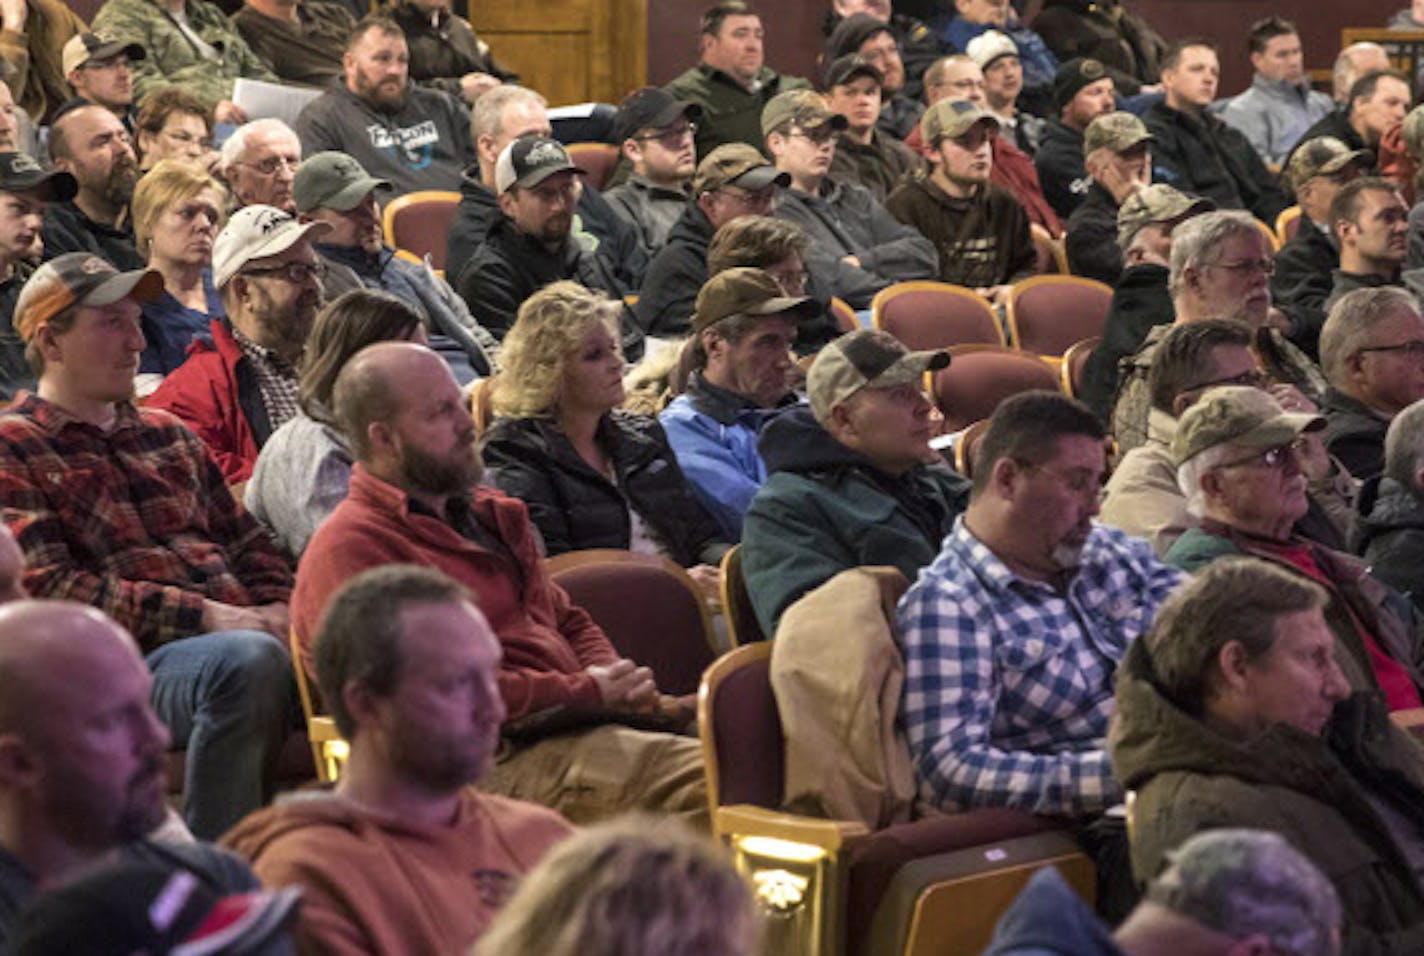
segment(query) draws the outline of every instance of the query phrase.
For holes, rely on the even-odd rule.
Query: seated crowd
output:
[[[1223,47],[1201,36],[1166,40],[1119,1],[1046,0],[1031,23],[1007,0],[828,0],[816,83],[768,66],[762,14],[745,0],[722,0],[701,15],[696,62],[665,86],[630,91],[610,123],[618,167],[596,183],[556,130],[545,96],[524,86],[445,0],[107,0],[89,25],[55,0],[0,2],[0,946],[86,952],[101,898],[134,915],[132,952],[199,942],[221,910],[252,907],[244,952],[751,955],[763,931],[750,886],[708,838],[715,775],[697,738],[697,697],[652,671],[559,584],[549,559],[602,548],[635,555],[687,583],[706,619],[774,638],[802,599],[850,569],[889,565],[908,583],[893,615],[893,721],[920,817],[986,809],[1052,819],[1097,865],[1097,915],[1048,870],[1005,912],[990,953],[1374,953],[1424,951],[1424,756],[1410,728],[1424,724],[1424,243],[1424,112],[1380,45],[1355,43],[1335,58],[1333,96],[1312,89],[1297,27],[1273,15],[1250,27],[1248,89],[1218,98]],[[1012,338],[1016,288],[1060,259],[1109,303],[1082,365],[1023,351],[1065,387],[1011,394],[962,431],[944,383],[974,382],[975,347],[905,342],[880,325],[895,292],[954,287]],[[392,199],[425,189],[456,192],[443,263],[396,248],[381,219]],[[303,706],[330,717],[346,748],[335,782],[291,791],[289,748],[307,754]],[[294,123],[246,112],[239,79],[308,89]],[[1424,2],[1395,20],[1424,30]]]

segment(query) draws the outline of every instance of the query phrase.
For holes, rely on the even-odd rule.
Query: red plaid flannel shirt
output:
[[[119,404],[115,424],[107,432],[34,395],[26,395],[0,419],[0,514],[20,543],[26,557],[25,585],[35,597],[67,599],[98,607],[129,630],[146,653],[168,641],[200,633],[204,598],[242,607],[289,600],[293,577],[289,566],[254,519],[236,503],[202,441],[170,413]]]

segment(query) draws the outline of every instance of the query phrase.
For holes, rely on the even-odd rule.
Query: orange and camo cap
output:
[[[106,306],[129,297],[139,303],[156,299],[163,292],[164,284],[161,274],[153,270],[119,271],[102,257],[90,253],[76,252],[58,256],[39,267],[22,288],[14,310],[13,328],[27,345],[58,315],[75,306]]]

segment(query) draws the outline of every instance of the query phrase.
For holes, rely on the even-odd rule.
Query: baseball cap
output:
[[[325,151],[311,156],[302,162],[294,176],[292,189],[297,211],[303,214],[317,208],[328,208],[341,212],[347,212],[354,208],[374,189],[389,187],[390,182],[370,176],[357,160],[344,153]]]
[[[846,84],[860,76],[872,78],[878,85],[883,85],[883,75],[879,69],[856,54],[847,54],[832,61],[827,67],[823,75],[823,88],[827,91],[838,85]]]
[[[92,253],[76,252],[58,256],[41,265],[31,276],[20,291],[13,314],[12,325],[22,340],[28,344],[56,315],[74,306],[107,306],[126,298],[142,303],[159,298],[164,286],[162,275],[154,270],[139,270],[121,273],[108,261]]]
[[[102,867],[38,898],[17,925],[11,952],[35,956],[80,953],[121,956],[137,952],[175,956],[205,956],[222,953],[260,954],[288,938],[288,929],[302,895],[299,887],[225,894],[192,872],[151,862],[128,861]]]
[[[997,30],[989,29],[968,42],[964,51],[982,70],[986,70],[995,61],[1005,56],[1017,56],[1019,52],[1017,46],[1009,36]]]
[[[829,59],[835,59],[845,55],[857,53],[862,45],[868,40],[882,32],[891,33],[890,28],[888,24],[867,13],[857,13],[841,20],[832,31],[825,46]]]
[[[691,324],[694,332],[699,333],[720,321],[738,315],[770,316],[790,313],[798,320],[812,318],[818,313],[816,304],[806,296],[787,296],[773,277],[760,269],[745,266],[725,270],[709,279],[702,287],[697,297]]]
[[[1215,829],[1196,834],[1166,854],[1171,865],[1148,885],[1144,898],[1233,939],[1264,935],[1270,951],[1284,953],[1320,953],[1336,951],[1331,941],[1341,922],[1341,904],[1332,882],[1307,858],[1277,833],[1245,829]]]
[[[32,192],[45,202],[63,202],[73,198],[77,192],[77,181],[70,173],[61,171],[46,171],[31,155],[20,152],[0,152],[0,192]]]
[[[1151,184],[1125,199],[1119,208],[1117,218],[1119,246],[1125,249],[1137,232],[1148,224],[1167,222],[1214,210],[1216,206],[1212,200],[1202,197],[1189,196],[1166,184]]]
[[[678,119],[684,117],[694,122],[700,118],[703,111],[701,105],[676,99],[660,88],[648,86],[635,90],[622,101],[613,120],[612,133],[613,142],[620,144],[643,129],[658,129],[670,126]]]
[[[827,124],[838,130],[844,130],[848,124],[846,117],[831,110],[821,94],[807,89],[798,89],[779,93],[768,102],[762,111],[761,128],[764,136],[769,134],[775,129],[789,123],[803,130],[815,129]]]
[[[1091,121],[1084,132],[1083,151],[1085,156],[1097,149],[1105,147],[1115,152],[1122,152],[1143,142],[1152,142],[1156,140],[1138,117],[1126,111],[1116,111],[1099,116]]]
[[[1326,427],[1325,418],[1315,414],[1286,412],[1270,394],[1261,389],[1245,386],[1223,386],[1210,389],[1181,416],[1171,444],[1173,461],[1179,465],[1206,450],[1226,443],[1251,448],[1267,448],[1291,442],[1302,433],[1317,431]]]
[[[976,124],[985,121],[993,123],[996,130],[999,126],[997,117],[985,108],[966,100],[940,100],[928,108],[920,120],[920,129],[923,142],[934,147],[942,138],[958,138]]]
[[[807,396],[815,417],[824,425],[829,421],[833,408],[865,388],[889,388],[908,383],[919,383],[926,371],[943,369],[950,364],[951,355],[945,350],[910,351],[895,337],[883,331],[862,329],[845,334],[831,342],[818,353],[807,375]]]
[[[212,267],[214,285],[220,289],[249,262],[280,254],[305,237],[318,238],[332,230],[330,224],[319,222],[299,223],[293,216],[273,206],[254,204],[242,208],[233,213],[214,241]]]
[[[524,136],[515,139],[505,146],[497,158],[495,170],[496,195],[502,195],[512,188],[532,188],[556,173],[570,171],[583,174],[587,172],[573,163],[565,147],[558,140],[537,136]]]
[[[775,168],[758,149],[746,143],[728,143],[715,148],[698,164],[693,180],[694,196],[730,185],[751,191],[760,190],[774,183],[785,186],[790,184],[790,175]]]
[[[117,39],[98,33],[79,33],[74,36],[63,46],[61,54],[62,72],[66,77],[75,69],[92,60],[102,60],[114,57],[122,53],[127,55],[130,60],[142,60],[146,58],[146,52],[141,44]]]
[[[1072,59],[1061,65],[1053,80],[1054,109],[1061,110],[1083,88],[1108,76],[1103,64],[1095,59],[1081,57]]]
[[[1291,156],[1287,167],[1286,174],[1293,189],[1298,190],[1315,177],[1335,173],[1352,163],[1357,163],[1364,169],[1374,165],[1374,154],[1367,149],[1352,150],[1341,140],[1335,137],[1324,136],[1311,139],[1299,145]]]

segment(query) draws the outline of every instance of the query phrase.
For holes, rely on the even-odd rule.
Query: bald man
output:
[[[398,563],[435,567],[467,588],[504,649],[497,682],[506,712],[505,735],[522,743],[504,748],[481,786],[490,793],[514,794],[559,810],[579,824],[634,808],[679,812],[706,824],[706,798],[700,753],[693,738],[635,728],[676,727],[691,714],[691,701],[662,697],[650,670],[622,657],[584,610],[576,606],[545,572],[525,504],[479,484],[483,471],[468,403],[445,363],[430,349],[411,343],[384,342],[366,348],[343,367],[333,390],[333,412],[356,457],[347,496],[311,539],[300,563],[292,605],[292,621],[309,673],[318,626],[334,593],[356,574],[378,565]],[[562,726],[580,729],[558,733],[543,721],[560,708]]]
[[[44,886],[55,884],[81,868],[117,856],[187,869],[209,884],[239,892],[257,887],[255,878],[241,861],[207,844],[169,845],[144,839],[164,818],[166,792],[165,755],[170,736],[149,703],[152,677],[131,635],[101,612],[73,602],[20,599],[0,606],[0,742],[0,950],[5,948],[20,908]],[[8,532],[0,536],[0,584],[18,555]],[[9,594],[17,592],[17,578],[11,573]]]

